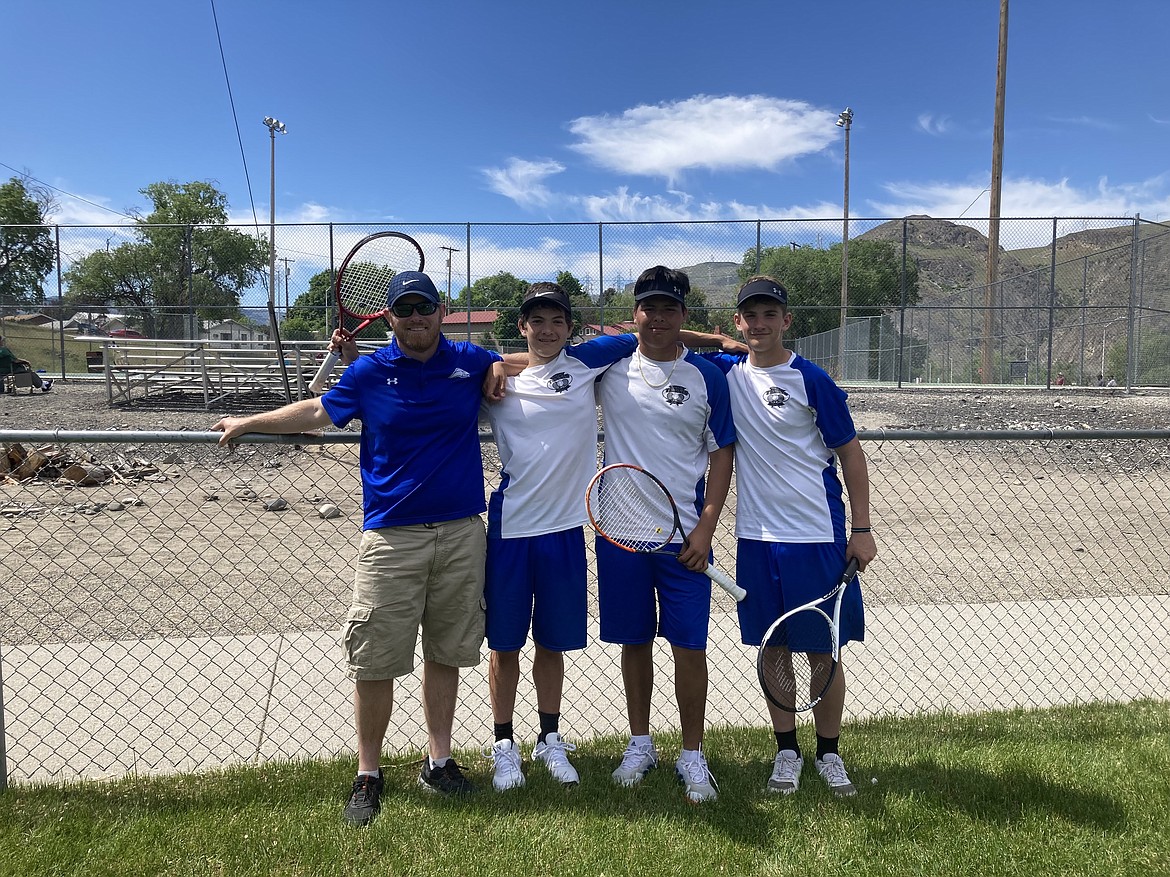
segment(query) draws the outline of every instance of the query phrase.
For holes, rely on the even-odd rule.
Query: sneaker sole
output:
[[[613,782],[617,785],[625,787],[631,787],[640,784],[650,771],[656,769],[657,765],[652,765],[640,774],[632,778],[619,777],[611,775]]]

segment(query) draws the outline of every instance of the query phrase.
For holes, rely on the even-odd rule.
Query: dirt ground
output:
[[[79,443],[105,465],[146,461],[158,465],[159,474],[83,488],[40,479],[0,484],[0,536],[13,548],[0,555],[0,579],[21,585],[11,591],[0,584],[0,635],[10,641],[113,638],[128,636],[329,628],[344,608],[362,509],[354,446],[243,445],[230,454],[209,443],[162,446],[150,441],[127,445],[87,440]],[[1156,588],[1137,546],[1157,543],[1170,522],[1170,453],[1165,442],[937,442],[867,441],[875,516],[882,526],[881,559],[866,583],[871,598],[896,602],[1019,599],[1038,592],[1068,598]],[[855,419],[861,430],[1165,429],[1170,425],[1170,393],[1127,394],[1114,390],[945,390],[856,388],[849,395]],[[0,430],[207,431],[222,415],[264,410],[282,403],[279,398],[241,399],[221,411],[204,411],[201,401],[158,398],[110,408],[101,382],[57,382],[49,393],[0,397]],[[734,487],[715,553],[733,564]],[[498,481],[498,464],[491,444],[484,445],[488,490]],[[340,516],[323,521],[318,512],[326,501],[338,505]],[[275,498],[288,503],[282,511],[264,507]]]
[[[1026,388],[901,389],[850,387],[850,403],[859,429],[1145,429],[1170,427],[1170,391],[1146,391],[1129,394],[1120,389],[1064,388],[1050,390]],[[206,412],[201,401],[180,397],[154,397],[112,407],[107,404],[105,385],[99,381],[57,381],[50,392],[0,396],[0,429],[59,429],[206,430],[223,415],[256,412],[283,403],[276,395],[241,398],[227,406]]]

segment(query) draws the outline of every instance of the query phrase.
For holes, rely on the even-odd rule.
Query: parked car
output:
[[[146,336],[136,330],[127,328],[111,330],[108,334],[110,337],[121,338],[145,338]]]

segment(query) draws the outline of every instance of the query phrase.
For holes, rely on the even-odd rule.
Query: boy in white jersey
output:
[[[501,459],[501,479],[488,505],[488,543],[485,593],[490,664],[490,691],[495,731],[493,786],[500,791],[524,785],[520,752],[514,740],[513,716],[520,671],[519,654],[531,629],[535,647],[533,666],[540,730],[533,754],[561,784],[577,784],[579,775],[565,754],[576,747],[560,738],[559,723],[564,675],[563,652],[584,649],[587,637],[587,580],[583,526],[587,522],[583,497],[597,462],[595,379],[613,363],[634,352],[635,336],[605,337],[565,350],[573,325],[570,299],[558,284],[543,282],[531,285],[522,304],[518,326],[528,345],[527,368],[507,380],[505,400],[486,406]]]
[[[784,333],[791,325],[787,290],[770,276],[750,278],[739,290],[735,324],[750,349],[747,355],[707,354],[727,375],[737,435],[735,461],[737,480],[737,581],[749,594],[738,608],[743,643],[757,646],[770,623],[784,612],[831,591],[848,559],[856,558],[862,571],[877,554],[870,526],[869,483],[866,461],[843,392],[822,369],[784,347]],[[842,662],[826,695],[813,710],[817,739],[816,769],[837,796],[856,794],[837,750],[845,695],[845,676]],[[766,789],[784,795],[798,791],[803,762],[795,731],[795,715],[767,703],[779,748]],[[864,638],[864,619],[860,585],[856,579],[847,586],[841,611],[841,645]],[[839,460],[850,502],[852,532],[846,539],[844,502],[833,455]]]
[[[689,802],[697,803],[716,798],[716,786],[701,749],[707,693],[706,645],[710,612],[710,583],[703,572],[709,560],[713,534],[730,485],[735,437],[725,379],[720,370],[679,344],[680,331],[687,314],[685,296],[690,282],[684,273],[658,266],[642,273],[634,285],[634,321],[638,330],[638,349],[604,373],[598,391],[605,419],[605,462],[639,464],[662,479],[676,501],[690,547],[683,547],[681,536],[662,554],[633,554],[596,539],[601,639],[622,645],[622,665],[631,740],[612,779],[622,785],[636,785],[659,760],[649,729],[653,669],[653,640],[660,635],[671,643],[675,664],[675,684],[684,748],[675,766]]]

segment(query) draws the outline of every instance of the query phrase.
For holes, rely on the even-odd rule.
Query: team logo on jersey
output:
[[[764,391],[762,397],[768,407],[775,408],[782,408],[790,398],[790,393],[782,388],[773,386]]]
[[[465,379],[470,378],[470,373],[457,366],[448,377],[448,379]]]
[[[669,405],[676,406],[680,406],[686,402],[690,397],[690,393],[686,387],[678,385],[670,385],[662,390],[662,396]]]
[[[569,389],[572,383],[572,377],[569,373],[563,372],[559,372],[550,377],[546,382],[546,386],[557,393],[564,393]]]

